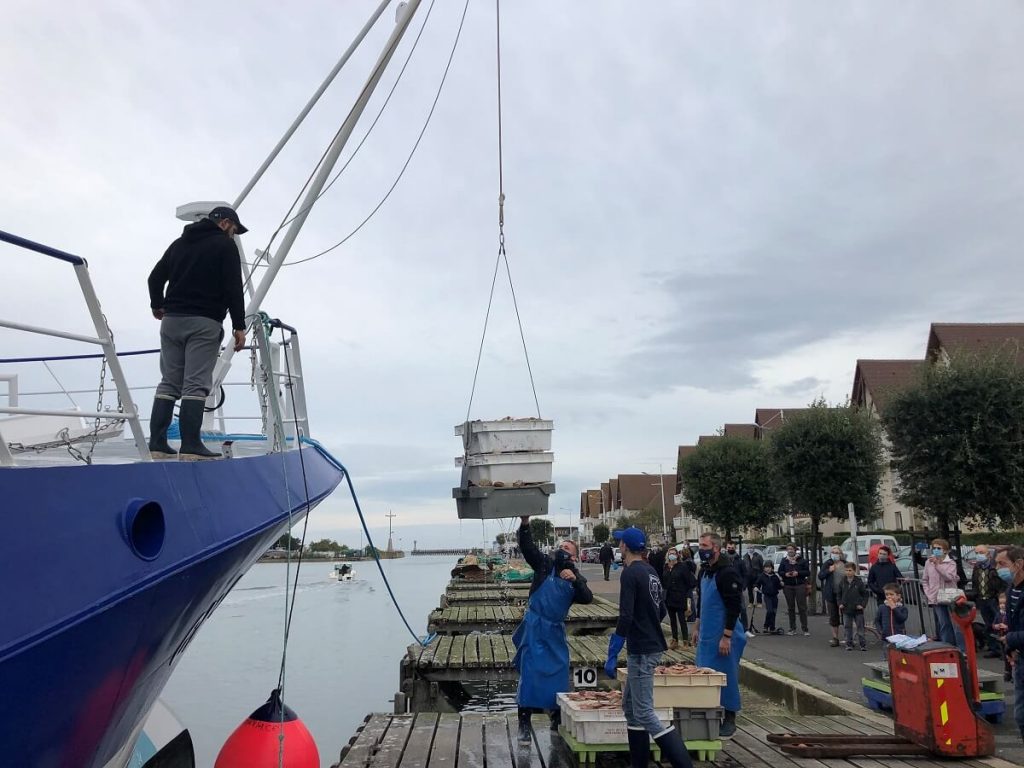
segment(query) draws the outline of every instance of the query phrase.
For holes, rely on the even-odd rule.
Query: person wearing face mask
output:
[[[1010,547],[999,552],[996,557],[997,574],[1006,585],[1006,630],[1001,639],[1012,666],[1015,698],[1014,705],[1014,720],[1024,740],[1024,665],[1020,656],[1024,651],[1024,547]]]
[[[665,601],[671,625],[672,639],[669,644],[669,648],[673,650],[678,649],[680,632],[685,645],[689,642],[687,619],[688,597],[696,585],[696,580],[690,570],[680,561],[678,550],[674,547],[667,550],[665,569],[661,578],[662,584],[665,589]]]
[[[830,557],[823,562],[818,574],[818,579],[821,585],[824,602],[827,607],[832,638],[830,642],[830,647],[840,647],[839,633],[842,621],[840,606],[844,586],[846,558],[840,547],[832,546],[830,553]]]
[[[727,682],[721,693],[720,705],[725,709],[724,719],[719,734],[724,737],[734,735],[736,728],[736,714],[740,711],[741,703],[738,681],[740,661],[747,641],[747,635],[739,621],[742,608],[743,584],[731,562],[722,550],[721,537],[711,532],[701,535],[698,553],[702,562],[699,580],[698,623],[695,627],[697,642],[695,663],[700,667],[709,667],[726,674]]]
[[[958,577],[955,561],[949,556],[949,543],[943,539],[934,539],[931,544],[931,552],[925,563],[922,579],[922,587],[928,604],[933,610],[936,621],[936,628],[939,640],[957,646],[964,652],[965,644],[962,634],[955,627],[950,614],[949,604],[939,603],[939,591],[945,589],[953,589],[957,587]]]
[[[900,583],[904,578],[900,570],[895,564],[892,552],[888,546],[882,545],[877,549],[877,561],[869,568],[867,584],[869,591],[875,595],[877,605],[882,605],[885,601],[885,585],[893,583]]]
[[[807,616],[807,585],[809,581],[810,570],[807,561],[797,554],[797,550],[795,544],[789,544],[786,549],[787,555],[786,559],[782,560],[779,567],[779,574],[783,583],[783,589],[787,604],[789,624],[789,630],[787,634],[791,636],[796,635],[796,617],[798,612],[803,633],[806,637],[810,635]]]
[[[532,741],[530,717],[534,709],[551,711],[551,728],[556,730],[560,720],[556,694],[567,690],[569,682],[569,651],[564,622],[572,603],[590,604],[593,597],[584,577],[577,569],[578,547],[572,540],[562,541],[551,557],[542,553],[533,541],[528,516],[523,516],[518,533],[518,542],[524,558],[534,571],[527,608],[522,621],[513,634],[513,642],[516,648],[514,663],[520,675],[517,697],[520,744]]]
[[[1002,647],[996,634],[992,629],[998,610],[998,597],[1006,588],[1006,584],[998,577],[994,564],[989,555],[989,547],[982,543],[974,548],[975,556],[974,567],[971,577],[968,596],[973,599],[984,621],[986,631],[983,640],[986,647],[985,658],[1002,658]]]

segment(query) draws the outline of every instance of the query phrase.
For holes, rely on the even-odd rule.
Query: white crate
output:
[[[655,674],[653,678],[655,707],[706,709],[720,706],[721,690],[726,684],[727,680],[725,673],[716,672],[712,674],[684,675],[673,675]],[[617,671],[618,679],[624,683],[627,678],[627,670],[620,667]]]
[[[521,453],[489,454],[472,454],[454,459],[457,466],[466,466],[469,482],[475,485],[490,485],[500,482],[510,486],[518,482],[530,484],[551,482],[552,476],[553,452],[523,452]]]
[[[559,693],[558,697],[563,725],[578,742],[590,744],[623,744],[628,742],[626,721],[622,709],[582,709],[564,693]],[[672,723],[673,713],[672,708],[655,708],[655,714],[666,728]]]
[[[553,421],[529,418],[479,421],[469,421],[469,444],[466,452],[473,454],[550,451],[552,446]],[[455,426],[455,435],[465,438],[466,423]]]

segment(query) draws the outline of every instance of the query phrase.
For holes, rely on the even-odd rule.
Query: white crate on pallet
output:
[[[552,446],[553,421],[531,418],[507,419],[497,420],[477,420],[463,423],[455,427],[455,435],[462,437],[468,454],[477,454],[550,451]],[[469,431],[467,440],[467,425]]]
[[[720,706],[721,692],[727,681],[724,673],[714,672],[706,674],[688,674],[678,675],[656,674],[653,677],[655,707],[706,709]],[[625,684],[627,677],[627,670],[620,667],[617,671],[619,680]]]
[[[558,698],[562,719],[562,724],[577,741],[587,744],[624,744],[628,742],[627,729],[625,717],[621,709],[583,709],[565,693],[559,693]],[[671,708],[655,708],[655,714],[667,729],[672,723],[673,713]]]

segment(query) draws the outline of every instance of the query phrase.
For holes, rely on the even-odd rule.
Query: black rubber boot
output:
[[[179,458],[217,459],[221,457],[220,453],[210,451],[203,443],[200,436],[204,412],[204,400],[182,399],[179,414],[179,422],[181,437],[179,452]]]
[[[693,763],[678,731],[673,727],[654,738],[661,751],[661,764],[667,763],[674,768],[693,768]]]
[[[556,708],[550,712],[550,730],[556,732],[557,732],[561,723],[561,714],[560,709]]]
[[[630,759],[631,768],[648,768],[650,760],[650,738],[646,729],[644,728],[627,727],[627,731]]]
[[[150,430],[149,449],[154,458],[164,458],[176,456],[177,452],[167,443],[167,432],[173,418],[173,410],[175,401],[156,396],[153,403],[150,422]]]
[[[518,710],[518,740],[520,745],[529,745],[532,741],[531,712],[529,708],[524,708],[520,707]]]
[[[729,738],[736,732],[736,712],[725,710],[724,714],[724,718],[720,728],[719,734],[721,738]]]

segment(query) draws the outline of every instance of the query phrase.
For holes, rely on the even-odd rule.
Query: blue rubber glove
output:
[[[614,679],[616,675],[617,658],[627,639],[617,634],[613,634],[609,639],[608,656],[604,669],[607,676]]]

